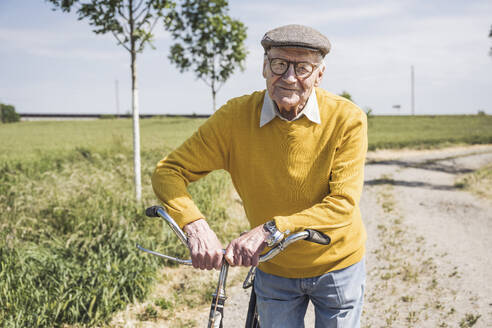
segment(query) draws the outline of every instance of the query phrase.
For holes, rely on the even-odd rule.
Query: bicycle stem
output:
[[[211,296],[213,296],[210,313],[209,315],[208,328],[218,328],[222,327],[223,307],[227,298],[225,290],[229,266],[228,262],[224,259],[220,270],[218,282],[215,293]]]

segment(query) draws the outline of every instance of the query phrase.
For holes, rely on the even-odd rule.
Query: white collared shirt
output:
[[[287,119],[281,116],[276,105],[273,101],[269,96],[268,92],[266,89],[263,105],[261,110],[260,121],[260,128],[268,123],[272,120],[277,116],[281,119],[288,121]],[[313,90],[304,108],[292,121],[297,120],[304,115],[311,121],[317,124],[321,124],[319,109],[317,101],[315,87]]]

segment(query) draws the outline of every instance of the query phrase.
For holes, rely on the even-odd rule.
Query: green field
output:
[[[115,311],[122,309],[127,303],[145,298],[155,278],[156,269],[163,263],[138,251],[135,246],[136,242],[164,253],[185,256],[186,251],[160,220],[144,218],[144,206],[134,204],[130,120],[99,120],[95,121],[25,122],[0,126],[1,148],[0,171],[0,322],[6,327],[49,327],[67,324],[83,324],[91,326],[107,322]],[[143,204],[152,205],[157,203],[150,184],[150,176],[158,160],[180,143],[196,129],[200,120],[172,119],[142,121],[142,156]],[[224,172],[216,172],[190,187],[190,191],[200,208],[223,238],[229,240],[238,234],[244,226],[229,227],[224,223],[231,182]]]
[[[0,322],[6,327],[49,327],[70,324],[95,325],[107,322],[115,311],[122,309],[128,303],[145,298],[155,279],[155,274],[162,262],[137,252],[135,242],[175,255],[185,255],[183,248],[160,221],[143,217],[144,205],[135,205],[133,200],[131,119],[113,120],[24,122],[0,125],[0,277]],[[492,116],[418,116],[414,117],[370,117],[369,122],[369,149],[410,147],[415,148],[439,147],[456,144],[492,143]],[[157,203],[150,185],[150,176],[158,160],[178,145],[202,123],[202,119],[162,118],[141,120],[142,152],[143,204],[150,205]],[[218,172],[189,187],[194,199],[223,239],[229,240],[243,230],[244,226],[223,224],[230,221],[226,211],[229,202],[230,180],[225,172]]]
[[[429,148],[449,146],[455,144],[485,144],[492,143],[492,116],[488,115],[462,115],[454,116],[450,115],[448,116],[374,116],[369,118],[369,129],[368,133],[369,143],[369,150],[392,148]]]

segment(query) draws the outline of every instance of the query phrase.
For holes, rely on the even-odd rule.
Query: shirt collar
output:
[[[304,108],[293,120],[296,120],[300,118],[304,115],[311,121],[317,124],[321,124],[319,109],[317,101],[316,92],[314,87],[313,90]],[[277,107],[273,101],[269,96],[268,92],[266,89],[260,117],[260,127],[264,126],[272,120],[277,116],[282,119],[287,120],[280,115]]]

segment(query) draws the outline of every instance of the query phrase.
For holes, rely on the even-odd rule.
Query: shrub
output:
[[[354,102],[352,98],[351,94],[346,91],[344,91],[340,94],[338,95],[342,97],[343,97],[353,102]]]
[[[15,107],[11,105],[1,104],[0,102],[0,114],[2,123],[11,123],[20,121],[20,115],[15,111]]]

